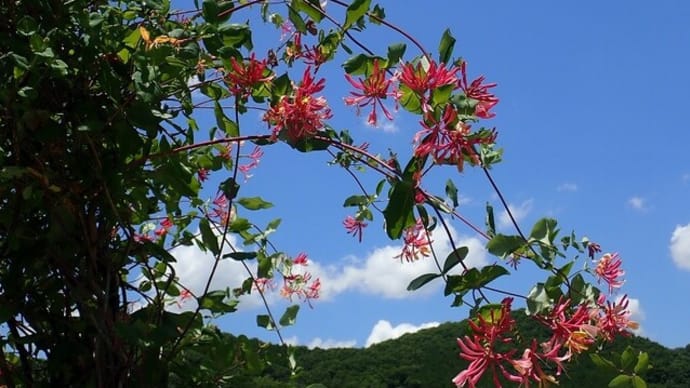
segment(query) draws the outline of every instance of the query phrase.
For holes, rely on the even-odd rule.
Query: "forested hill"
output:
[[[297,379],[288,384],[287,369],[276,364],[264,372],[262,376],[253,378],[248,386],[263,387],[305,387],[311,384],[319,383],[329,388],[364,387],[454,387],[450,380],[465,367],[466,362],[458,357],[459,352],[455,339],[468,331],[466,322],[448,323],[364,348],[326,349],[299,347],[296,353],[297,362],[303,368]],[[648,352],[653,368],[645,377],[649,387],[690,388],[690,345],[677,349],[668,349],[657,343],[641,337],[622,338],[610,348],[604,349],[604,355],[611,351],[621,353],[629,344],[637,350]],[[593,364],[587,355],[568,365],[567,375],[560,378],[560,387],[582,387],[585,382],[588,387],[606,387],[614,374],[602,370]],[[523,339],[543,337],[544,333],[537,324],[523,314],[516,314]],[[485,378],[481,387],[492,387],[490,380]],[[270,346],[266,350],[270,352],[278,351],[278,346]]]

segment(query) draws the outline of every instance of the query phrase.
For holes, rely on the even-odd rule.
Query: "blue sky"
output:
[[[498,144],[504,148],[504,162],[494,167],[493,173],[524,229],[529,230],[533,222],[544,216],[556,217],[562,229],[599,242],[606,251],[619,252],[624,261],[627,282],[621,292],[629,294],[644,335],[671,348],[690,344],[690,309],[686,308],[690,287],[690,158],[687,152],[690,92],[690,3],[675,1],[651,3],[638,1],[523,2],[453,1],[402,2],[382,1],[388,20],[404,28],[431,50],[435,50],[442,31],[448,26],[457,40],[454,55],[466,58],[470,76],[484,74],[489,82],[497,82],[497,117],[484,124],[498,128]],[[304,304],[295,326],[284,329],[283,335],[292,342],[312,346],[362,346],[437,323],[467,318],[467,309],[449,308],[451,300],[443,297],[441,284],[432,284],[413,294],[404,290],[410,279],[433,268],[429,259],[410,264],[393,260],[401,245],[386,239],[380,216],[366,230],[362,244],[344,232],[342,221],[351,209],[342,208],[343,199],[358,192],[354,181],[341,169],[327,165],[329,158],[325,153],[300,154],[279,143],[265,149],[265,156],[251,178],[241,187],[241,196],[260,195],[276,206],[255,215],[259,223],[278,217],[284,221],[271,240],[288,254],[308,253],[312,261],[309,269],[323,280],[323,297],[310,309]],[[386,153],[389,147],[404,156],[411,151],[411,138],[419,129],[418,119],[399,111],[393,122],[374,129],[341,102],[350,89],[337,69],[318,73],[327,78],[326,96],[335,114],[330,124],[337,129],[349,129],[356,142],[369,141],[373,152]],[[442,195],[445,181],[453,178],[463,199],[459,212],[483,226],[484,205],[488,199],[500,214],[498,202],[480,171],[468,170],[462,174],[450,166],[439,171],[425,186]],[[239,311],[216,322],[225,330],[276,341],[275,334],[255,326],[255,315],[263,312],[255,301],[247,299]],[[210,260],[192,247],[175,250],[181,281],[191,287],[202,279]],[[475,265],[497,261],[483,251],[484,241],[457,222],[453,224],[457,239],[470,247],[470,259]],[[524,295],[539,278],[526,261],[517,273],[499,284]],[[404,39],[372,27],[361,39],[378,50]],[[231,263],[224,263],[214,285],[236,287],[246,275]],[[242,120],[243,133],[267,133],[266,127],[250,114]],[[254,37],[258,47],[279,44],[278,31]],[[198,117],[202,128],[215,126],[211,111]],[[277,315],[287,304],[277,297],[270,299]],[[365,182],[375,182],[378,177],[372,171],[362,174]],[[449,249],[441,235],[434,238],[440,250]],[[419,54],[409,47],[405,58]],[[206,186],[214,193],[215,181]]]

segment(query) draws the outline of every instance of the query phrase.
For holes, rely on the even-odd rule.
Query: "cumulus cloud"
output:
[[[574,183],[566,182],[567,183],[563,183],[557,187],[557,191],[562,192],[574,192],[578,190],[578,186]]]
[[[529,213],[531,211],[533,204],[533,199],[529,199],[524,201],[519,205],[509,204],[508,207],[510,210],[510,212],[518,223],[522,221]],[[497,227],[502,228],[506,228],[512,226],[512,222],[509,215],[507,211],[503,210],[499,215],[498,219],[498,223]]]
[[[632,196],[627,202],[628,206],[636,210],[642,211],[647,209],[647,204],[645,199],[641,197],[637,196]]]
[[[338,340],[327,338],[329,339],[322,339],[319,337],[315,337],[305,345],[310,349],[319,348],[323,349],[340,348],[352,348],[356,346],[356,340]],[[300,346],[300,342],[297,336],[292,336],[284,339],[284,342],[292,346]]]
[[[170,253],[176,258],[176,262],[171,264],[180,284],[189,290],[196,296],[201,296],[212,269],[215,259],[211,252],[204,252],[196,246],[181,246],[173,249]],[[219,262],[208,290],[214,290],[240,287],[242,283],[249,275],[243,265],[238,261],[230,259],[224,259]],[[259,297],[255,292],[250,295],[240,296],[240,308],[261,306]],[[179,303],[170,305],[170,309],[174,311],[190,311],[197,307],[196,299],[188,299]],[[228,235],[231,246],[236,246],[234,235]],[[255,263],[248,263],[251,271],[255,271],[256,267]]]
[[[355,258],[344,264],[324,266],[317,262],[310,263],[310,270],[315,277],[320,277],[322,286],[321,291],[321,299],[328,300],[343,292],[354,291],[394,299],[399,299],[431,294],[441,286],[440,282],[429,284],[413,293],[406,290],[409,283],[421,274],[438,271],[432,257],[422,258],[414,262],[402,262],[394,257],[400,254],[402,247],[389,245],[376,249],[363,259]],[[463,262],[469,267],[481,266],[487,264],[487,253],[481,240],[475,237],[458,236],[451,230],[457,247],[467,246],[469,250],[469,256]],[[432,236],[434,250],[442,262],[452,250],[448,237],[440,231]]]
[[[324,349],[337,348],[351,348],[356,346],[356,340],[342,340],[326,339],[324,340],[318,337],[316,337],[310,341],[306,346],[311,349],[318,348]]]
[[[675,264],[681,269],[690,270],[690,224],[681,226],[681,225],[676,226],[672,234],[669,247],[670,249],[671,256]]]
[[[388,340],[397,338],[408,333],[413,333],[423,329],[431,328],[439,326],[440,322],[431,322],[423,323],[417,326],[409,323],[404,323],[394,326],[387,320],[379,320],[374,326],[366,342],[365,346],[368,347],[374,344]]]

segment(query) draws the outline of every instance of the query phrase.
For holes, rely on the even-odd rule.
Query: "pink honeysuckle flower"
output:
[[[197,175],[200,182],[203,182],[207,180],[209,175],[209,171],[208,170],[204,168],[200,168],[197,172]]]
[[[422,222],[419,218],[416,223],[405,230],[403,236],[403,241],[404,243],[402,251],[400,255],[395,256],[395,258],[405,259],[406,261],[410,262],[418,260],[420,256],[427,257],[430,255],[430,246],[431,242],[429,239],[430,232],[427,231]]]
[[[476,320],[470,320],[469,324],[473,333],[471,337],[467,336],[456,339],[461,351],[460,357],[470,362],[467,368],[459,373],[452,381],[457,387],[463,387],[468,383],[470,388],[475,386],[489,367],[493,371],[494,383],[497,387],[501,386],[498,380],[497,373],[499,369],[505,376],[507,372],[502,363],[511,358],[515,351],[499,352],[493,346],[510,342],[512,338],[505,336],[513,330],[515,322],[510,313],[512,298],[505,298],[502,302],[501,311],[492,310],[489,316],[485,317],[480,314]]]
[[[498,85],[495,83],[484,84],[485,77],[481,76],[477,78],[470,83],[467,82],[466,63],[464,60],[460,68],[462,76],[458,84],[468,98],[475,100],[478,102],[475,108],[475,116],[486,119],[492,118],[496,114],[489,112],[500,100],[488,90]]]
[[[256,278],[254,281],[254,285],[257,290],[262,293],[268,290],[272,290],[275,286],[272,278],[260,277],[261,278]]]
[[[455,66],[447,69],[444,63],[438,64],[433,60],[430,59],[428,69],[425,71],[420,61],[416,66],[410,63],[403,64],[399,75],[400,83],[404,85],[421,96],[425,95],[427,91],[433,90],[445,86],[454,85],[454,89],[458,87],[458,82],[457,73],[461,69]]]
[[[639,328],[639,324],[630,319],[631,312],[628,308],[630,302],[626,294],[616,302],[606,302],[606,305],[602,305],[596,318],[597,320],[596,325],[601,331],[603,338],[611,342],[617,335],[630,336],[629,330],[634,330]]]
[[[249,158],[250,162],[246,164],[238,165],[238,169],[244,176],[246,182],[252,175],[248,174],[251,170],[257,167],[259,163],[261,158],[264,154],[263,150],[257,145],[250,154],[245,157]]]
[[[232,220],[235,216],[233,209],[230,208],[229,203],[227,198],[223,192],[219,191],[216,197],[212,202],[211,211],[207,214],[211,219],[219,223],[224,226],[225,225]]]
[[[352,106],[356,106],[358,113],[360,108],[371,105],[372,109],[368,117],[368,124],[372,126],[377,126],[377,106],[380,106],[385,116],[389,120],[393,120],[393,116],[386,107],[381,100],[385,99],[389,96],[394,97],[398,94],[394,91],[389,91],[393,80],[386,77],[386,69],[380,67],[379,61],[375,59],[373,65],[373,70],[364,80],[360,79],[356,80],[352,78],[349,74],[345,74],[346,80],[356,89],[360,92],[351,92],[351,96],[344,99],[346,105]]]
[[[260,61],[255,59],[255,55],[253,52],[247,61],[238,62],[233,56],[230,60],[231,68],[226,70],[225,81],[231,93],[240,98],[246,98],[251,95],[252,91],[257,85],[264,84],[271,81],[274,77],[268,68],[266,59]]]
[[[273,136],[274,140],[284,130],[288,138],[293,142],[316,135],[324,126],[323,121],[332,117],[331,111],[323,97],[314,97],[313,94],[322,91],[325,83],[324,78],[315,83],[309,66],[304,71],[303,79],[292,95],[281,97],[278,103],[271,107],[262,119],[273,126]]]
[[[591,241],[587,243],[587,247],[588,255],[593,261],[595,254],[602,252],[600,245],[598,243],[592,242]]]
[[[359,242],[361,243],[363,234],[363,230],[368,224],[360,220],[358,220],[351,216],[347,216],[343,222],[343,224],[348,234],[352,234],[353,236],[357,237]]]
[[[463,170],[464,161],[466,157],[474,166],[481,163],[475,146],[482,144],[491,144],[495,142],[496,136],[495,131],[472,134],[469,125],[458,119],[458,113],[454,107],[449,104],[445,108],[440,120],[437,120],[431,112],[425,114],[424,120],[420,122],[423,129],[415,135],[414,140],[417,145],[415,149],[415,156],[422,157],[430,154],[436,163],[456,165],[459,171]]]
[[[612,294],[614,288],[619,288],[624,284],[624,280],[620,279],[626,273],[621,269],[622,261],[617,253],[607,253],[601,257],[597,264],[595,271],[596,276],[608,284],[609,288],[609,294]]]
[[[154,232],[157,236],[161,237],[168,233],[169,229],[171,229],[174,225],[172,220],[169,217],[161,221],[161,227]]]
[[[303,253],[299,253],[297,257],[294,258],[292,262],[294,266],[295,265],[299,265],[306,266],[308,265],[308,258],[306,254],[302,252]]]

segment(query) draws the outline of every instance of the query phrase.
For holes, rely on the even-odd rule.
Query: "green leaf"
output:
[[[346,207],[366,206],[368,204],[369,200],[368,196],[362,195],[352,195],[345,200],[343,206]]]
[[[304,20],[296,9],[292,7],[289,7],[288,14],[288,18],[295,28],[296,31],[301,33],[305,33],[306,31],[306,24]]]
[[[640,352],[639,356],[638,354],[638,359],[634,369],[635,374],[641,375],[646,373],[649,369],[649,357],[648,353],[644,352]]]
[[[233,312],[237,310],[238,300],[233,300],[229,302],[225,302],[226,296],[226,292],[219,290],[215,291],[212,291],[199,298],[198,301],[200,308],[209,310],[213,313],[217,313],[221,314],[226,313]]]
[[[450,30],[446,29],[443,34],[438,48],[439,52],[439,62],[446,64],[450,63],[453,50],[456,40],[451,34]]]
[[[259,314],[261,315],[257,315],[256,320],[258,326],[264,328],[268,330],[274,330],[275,328],[271,321],[270,316],[265,314]]]
[[[402,43],[397,44],[389,45],[387,53],[387,58],[389,66],[394,66],[400,61],[404,54],[406,50],[406,45]]]
[[[457,187],[456,187],[451,179],[447,179],[449,180],[446,183],[445,190],[446,194],[453,204],[453,206],[455,209],[458,205],[458,192]]]
[[[254,210],[267,209],[272,207],[273,205],[272,203],[264,201],[261,197],[245,197],[237,200],[237,203],[242,206],[248,210]]]
[[[219,128],[224,131],[227,137],[235,137],[239,136],[239,127],[235,122],[231,120],[225,115],[219,102],[215,100],[214,114],[215,112],[216,122]]]
[[[609,382],[608,387],[613,388],[630,386],[632,383],[632,376],[622,374],[620,375],[619,375],[614,378]]]
[[[368,62],[372,60],[372,58],[363,54],[357,54],[347,59],[342,65],[346,73],[353,75],[364,74],[366,73],[368,66]]]
[[[613,362],[603,357],[600,354],[596,353],[590,353],[589,355],[594,364],[598,367],[607,370],[611,371],[615,371],[618,369],[617,368]]]
[[[346,13],[346,19],[342,29],[346,30],[348,29],[367,13],[370,7],[371,0],[354,0],[348,7]]]
[[[412,291],[416,290],[420,288],[431,281],[441,276],[440,274],[428,273],[426,274],[420,275],[420,276],[411,281],[407,287],[407,291]]]
[[[632,386],[635,388],[647,388],[647,385],[644,379],[643,380],[640,376],[634,375],[636,376],[632,376]]]
[[[487,233],[490,237],[494,237],[496,228],[495,229],[495,224],[493,208],[487,201],[486,208],[486,218],[485,222],[487,229]]]
[[[540,241],[546,244],[551,245],[555,236],[557,223],[556,220],[548,218],[543,218],[538,221],[534,225],[529,237],[532,239]]]
[[[319,0],[293,0],[292,4],[292,8],[305,13],[313,20],[316,22],[320,22],[323,18],[323,11],[320,4]]]
[[[228,257],[238,261],[248,260],[253,259],[257,257],[257,252],[233,252],[223,255],[223,259],[228,258]]]
[[[217,0],[204,0],[202,4],[202,15],[205,20],[210,23],[215,23],[219,20],[217,16],[219,12],[218,4]]]
[[[465,246],[456,249],[456,250],[449,254],[444,263],[442,274],[446,274],[454,267],[463,260],[465,259],[469,252],[469,248]]]
[[[299,305],[294,305],[289,307],[288,307],[280,319],[279,322],[281,326],[289,326],[294,325],[296,321],[296,317],[300,307]]]
[[[211,228],[208,219],[204,218],[199,223],[199,227],[202,239],[204,246],[212,252],[214,256],[218,255],[220,251],[217,237]]]
[[[551,300],[546,292],[545,287],[543,283],[539,283],[533,287],[527,297],[527,314],[532,315],[537,314],[549,308],[551,304]]]
[[[625,371],[630,371],[633,366],[635,362],[635,357],[633,349],[629,346],[628,346],[621,355],[621,368]]]
[[[487,244],[487,250],[492,254],[504,258],[511,254],[522,247],[526,242],[519,236],[511,236],[500,234],[496,234]]]
[[[248,50],[252,50],[253,46],[250,27],[246,24],[240,24],[234,23],[232,24],[223,24],[218,30],[221,36],[224,45],[237,49],[243,46]]]
[[[508,270],[504,267],[499,265],[488,265],[483,267],[480,272],[481,276],[480,280],[481,284],[477,288],[488,284],[492,281],[499,277],[509,274]]]
[[[387,205],[383,212],[386,226],[386,232],[391,239],[397,239],[401,237],[404,229],[415,222],[413,211],[414,207],[414,188],[411,182],[403,181],[399,181],[394,185]]]
[[[220,189],[228,200],[233,200],[236,196],[239,190],[240,186],[236,182],[234,178],[230,177],[224,181],[219,185]]]

